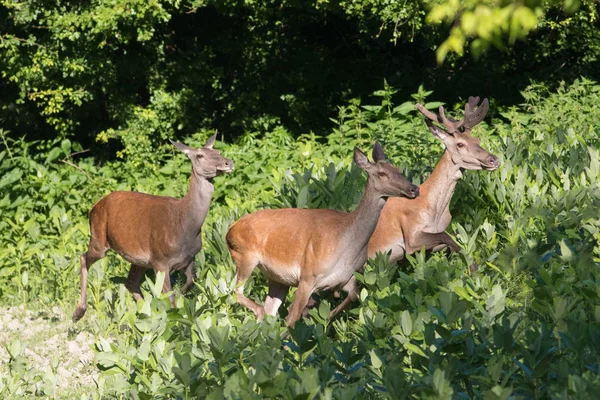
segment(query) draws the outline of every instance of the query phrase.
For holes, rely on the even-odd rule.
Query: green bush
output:
[[[127,264],[113,255],[95,265],[90,276],[90,311],[75,329],[89,329],[97,335],[96,362],[101,372],[93,398],[104,396],[143,398],[421,398],[593,398],[600,388],[598,357],[600,353],[600,300],[598,268],[600,264],[600,147],[597,122],[600,118],[600,85],[582,78],[553,92],[535,84],[523,92],[524,106],[503,109],[474,132],[484,146],[501,158],[500,168],[493,172],[467,171],[458,185],[450,208],[454,217],[449,231],[464,249],[454,255],[415,253],[400,265],[388,265],[386,255],[380,255],[356,275],[362,285],[358,302],[332,322],[326,318],[338,300],[324,296],[321,304],[291,330],[284,326],[285,306],[278,317],[256,323],[252,314],[236,303],[233,291],[235,270],[223,240],[229,226],[239,216],[263,207],[326,207],[350,211],[359,201],[365,177],[349,164],[354,144],[367,151],[374,139],[381,140],[388,155],[416,183],[422,182],[443,152],[411,104],[393,105],[391,86],[375,94],[382,101],[377,105],[362,105],[356,100],[341,108],[336,129],[324,139],[309,134],[296,139],[282,127],[264,134],[248,133],[235,143],[216,145],[237,164],[232,174],[215,179],[215,195],[204,229],[204,247],[197,257],[198,277],[194,292],[188,297],[177,296],[177,307],[171,310],[167,296],[160,293],[162,275],[143,284],[144,299],[136,304],[127,291],[104,277],[125,275]],[[79,146],[70,142],[45,143],[34,153],[35,144],[2,135],[4,148],[0,153],[0,213],[0,283],[2,302],[59,302],[70,309],[78,295],[78,256],[88,243],[87,211],[102,195],[118,188],[179,196],[187,190],[190,162],[168,147],[152,155],[155,165],[134,173],[135,156],[97,166],[92,159],[75,160]],[[0,394],[51,394],[52,384],[19,363],[20,345],[14,344],[11,374],[0,377]],[[262,303],[266,293],[265,280],[257,273],[245,288],[252,298]],[[209,132],[199,132],[185,141],[193,145],[202,144]],[[414,99],[426,103],[431,94],[421,89]]]

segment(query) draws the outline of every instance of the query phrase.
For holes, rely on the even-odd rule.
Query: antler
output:
[[[437,115],[428,110],[422,104],[416,104],[417,110],[432,121],[442,124],[446,128],[448,129],[448,133],[453,134],[461,128],[470,129],[482,121],[487,114],[489,106],[488,98],[484,99],[479,107],[475,108],[479,102],[479,97],[474,97],[470,96],[468,102],[465,106],[465,115],[463,119],[459,121],[446,117],[444,111],[443,106],[439,106],[439,115]]]
[[[489,103],[487,98],[484,99],[480,106],[476,109],[475,108],[479,102],[479,96],[474,97],[470,96],[468,102],[465,106],[464,128],[470,129],[481,122],[487,114],[489,107]]]

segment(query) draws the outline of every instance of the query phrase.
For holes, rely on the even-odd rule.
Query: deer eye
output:
[[[458,144],[457,142],[457,147],[460,148],[464,148],[465,146],[465,144],[461,142],[459,142]]]
[[[383,171],[379,171],[381,172],[378,172],[379,177],[385,177],[388,175]]]
[[[202,154],[197,154],[196,157],[198,159],[200,159],[204,157],[204,155]]]

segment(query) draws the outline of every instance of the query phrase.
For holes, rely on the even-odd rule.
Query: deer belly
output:
[[[137,253],[121,253],[117,251],[117,253],[123,257],[127,261],[133,265],[140,267],[152,269],[153,267],[150,262],[150,254],[145,253],[141,252]]]
[[[316,290],[326,290],[340,288],[344,286],[352,277],[354,272],[364,267],[366,260],[363,262],[338,263],[333,267],[319,274],[316,279]]]
[[[265,276],[269,279],[288,286],[298,286],[300,275],[300,270],[301,270],[299,265],[283,265],[279,264],[265,263],[261,262],[258,266]]]
[[[325,276],[320,276],[318,279],[318,285],[316,290],[323,290],[338,289],[344,286],[350,279],[353,275],[354,270],[344,269],[346,270],[335,271]]]

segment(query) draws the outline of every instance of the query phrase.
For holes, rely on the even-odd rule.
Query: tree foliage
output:
[[[462,56],[468,44],[470,50],[474,57],[479,57],[492,45],[500,49],[514,45],[517,40],[523,40],[536,28],[564,29],[566,25],[572,23],[571,18],[582,7],[581,14],[587,16],[589,22],[598,24],[598,3],[592,0],[583,1],[575,0],[563,0],[504,1],[473,0],[469,1],[450,0],[434,4],[426,18],[429,23],[439,23],[444,22],[452,24],[448,38],[436,50],[438,63],[444,62],[450,50]]]
[[[266,132],[281,123],[296,135],[311,131],[321,134],[327,132],[340,104],[352,98],[366,97],[376,90],[384,78],[399,89],[395,101],[406,102],[423,81],[434,87],[442,100],[453,101],[458,95],[487,94],[507,104],[514,103],[531,79],[549,82],[575,78],[581,74],[595,78],[600,45],[596,2],[584,1],[577,13],[563,13],[562,3],[544,2],[507,3],[471,2],[394,2],[375,0],[353,2],[260,0],[240,2],[164,0],[151,1],[97,0],[86,2],[41,1],[17,2],[6,0],[0,4],[0,71],[2,78],[0,100],[3,124],[16,138],[26,134],[30,139],[72,138],[109,156],[126,156],[129,133],[134,129],[150,137],[140,140],[153,144],[165,137],[183,137],[206,128],[217,128],[229,139],[254,130]],[[525,30],[506,23],[518,11],[542,8],[544,12],[536,16],[536,30],[510,48],[503,45],[525,36]],[[441,19],[455,22],[452,32],[461,29],[461,39],[456,43],[447,26],[426,24]],[[435,67],[435,49],[448,55],[443,66]],[[448,49],[480,56],[478,60],[447,53]],[[483,54],[479,51],[491,44],[497,45]],[[496,86],[499,76],[508,81]]]

